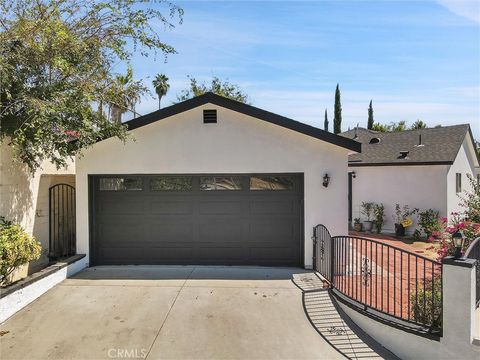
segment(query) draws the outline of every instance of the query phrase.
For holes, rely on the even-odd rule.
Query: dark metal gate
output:
[[[73,186],[66,184],[57,184],[49,188],[49,255],[50,259],[56,259],[75,255],[76,251],[76,242],[75,189]]]
[[[332,245],[332,238],[328,229],[324,226],[320,224],[313,228],[313,236],[312,238],[314,247],[313,252],[313,262],[314,270],[320,273],[324,278],[332,283],[333,256]]]

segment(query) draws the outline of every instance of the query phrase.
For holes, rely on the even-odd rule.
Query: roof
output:
[[[356,152],[361,152],[361,143],[320,129],[268,111],[246,104],[208,92],[204,94],[156,111],[140,117],[131,120],[124,123],[131,130],[153,123],[208,103],[216,105],[280,126],[300,133]]]
[[[452,165],[467,134],[470,134],[472,142],[475,145],[469,124],[460,125],[414,130],[409,130],[398,132],[380,132],[369,130],[362,128],[355,129],[339,134],[350,139],[354,139],[356,134],[356,140],[362,143],[362,154],[351,154],[349,157],[349,166],[386,166],[409,165]],[[406,157],[400,156],[403,151],[408,152]],[[369,143],[374,138],[380,140],[375,143]],[[421,146],[419,146],[420,141],[421,136]]]

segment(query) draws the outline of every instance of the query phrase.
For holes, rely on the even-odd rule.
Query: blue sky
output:
[[[480,0],[402,1],[338,1],[294,2],[280,1],[188,1],[175,2],[185,10],[183,24],[166,31],[159,26],[163,40],[177,49],[178,54],[170,55],[167,60],[136,56],[133,61],[135,76],[144,79],[149,86],[155,73],[164,73],[170,78],[171,90],[161,104],[166,107],[176,99],[176,94],[188,85],[188,74],[205,81],[217,76],[237,84],[249,95],[253,105],[322,128],[324,111],[326,107],[332,124],[335,85],[339,82],[342,93],[343,129],[357,125],[366,126],[368,102],[373,99],[375,120],[384,123],[406,120],[409,125],[417,119],[423,119],[428,125],[470,123],[476,137],[480,138]],[[136,108],[142,114],[157,110],[157,99],[146,97]]]

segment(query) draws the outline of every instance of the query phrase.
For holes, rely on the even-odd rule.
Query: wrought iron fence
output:
[[[472,242],[468,248],[465,253],[465,257],[468,258],[476,260],[476,265],[475,263],[476,269],[476,306],[479,307],[480,303],[480,237],[478,237]]]
[[[335,292],[351,300],[353,304],[364,310],[387,316],[391,320],[400,320],[403,324],[410,323],[427,329],[432,333],[440,332],[442,325],[442,267],[440,263],[409,251],[374,240],[360,237],[344,236],[331,237],[329,231],[322,225],[314,227],[314,268],[330,282],[331,287]]]

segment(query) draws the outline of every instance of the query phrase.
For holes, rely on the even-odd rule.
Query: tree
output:
[[[110,110],[110,119],[114,124],[122,124],[122,115],[129,110],[133,110],[135,105],[140,99],[141,95],[147,93],[147,88],[139,81],[133,81],[133,70],[129,65],[126,75],[116,75],[115,80],[112,84],[109,90],[111,93],[109,97],[118,99],[116,101],[109,104]]]
[[[372,104],[372,100],[371,100],[369,105],[368,112],[368,122],[367,127],[368,129],[372,129],[373,125],[374,125],[373,108]]]
[[[418,119],[412,124],[411,129],[414,130],[423,129],[427,128],[427,125],[422,120]]]
[[[399,132],[407,130],[406,123],[405,121],[399,121],[398,123],[394,122],[391,123],[388,127],[389,127],[389,131],[395,132]]]
[[[212,92],[218,95],[232,99],[244,103],[248,103],[248,96],[238,85],[230,83],[228,80],[223,81],[214,75],[209,85],[208,86],[205,82],[199,83],[194,77],[188,76],[190,83],[189,88],[181,91],[177,96],[177,100],[180,102],[203,94],[208,92]]]
[[[341,132],[342,113],[341,100],[341,96],[338,82],[337,84],[335,94],[334,115],[334,133],[337,134]]]
[[[387,125],[381,124],[377,122],[378,123],[374,123],[371,129],[371,130],[379,132],[389,132],[390,130],[388,126]]]
[[[325,109],[324,122],[324,130],[328,132],[329,130],[329,122],[328,120],[327,109]]]
[[[161,98],[166,95],[170,87],[168,80],[169,80],[167,76],[163,74],[157,74],[152,83],[155,89],[155,91],[158,97],[159,105],[158,104],[160,110],[161,107]]]
[[[103,110],[105,105],[115,113],[123,111],[138,99],[140,93],[132,89],[140,90],[139,82],[134,83],[127,71],[126,78],[116,77],[112,70],[116,64],[128,64],[134,52],[146,56],[159,53],[166,56],[175,52],[174,48],[162,42],[156,28],[159,23],[171,28],[175,26],[172,22],[181,22],[183,10],[165,1],[163,10],[153,9],[141,0],[82,1],[78,0],[0,0],[0,115],[1,123],[0,140],[7,138],[14,150],[15,157],[35,172],[43,160],[49,160],[59,167],[66,165],[66,159],[75,155],[83,148],[104,137],[115,136],[126,140],[126,129],[118,122],[109,121]]]

